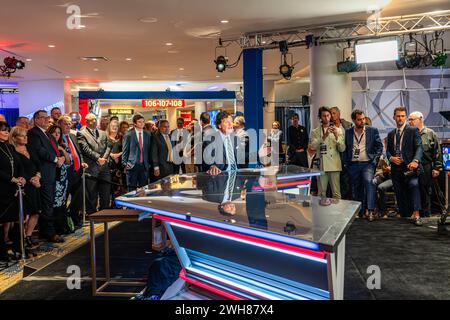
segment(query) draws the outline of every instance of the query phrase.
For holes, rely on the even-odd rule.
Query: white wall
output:
[[[310,83],[305,81],[303,82],[275,83],[275,98],[277,102],[286,101],[301,101],[302,95],[308,95],[310,90]]]
[[[19,82],[19,111],[20,115],[27,116],[40,109],[47,109],[48,111],[54,106],[59,106],[64,114],[64,80],[40,80],[38,81],[27,81]]]

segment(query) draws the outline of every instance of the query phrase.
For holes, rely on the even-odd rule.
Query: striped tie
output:
[[[229,161],[228,165],[228,171],[233,171],[237,170],[236,160],[235,159],[233,147],[231,141],[230,136],[227,136],[226,139],[226,149],[228,161]]]

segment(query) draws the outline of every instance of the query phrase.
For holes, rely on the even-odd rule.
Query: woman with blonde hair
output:
[[[28,130],[22,127],[15,126],[11,130],[9,138],[9,142],[15,149],[16,154],[22,165],[24,170],[24,177],[26,181],[24,189],[24,204],[25,224],[24,228],[25,246],[28,254],[33,254],[33,250],[39,247],[39,243],[33,240],[32,237],[33,232],[38,222],[41,211],[40,185],[41,173],[40,175],[41,167],[38,157],[34,153],[32,148],[27,147],[28,141],[27,132]]]
[[[113,203],[115,198],[126,192],[125,179],[124,169],[122,165],[121,158],[123,151],[123,136],[120,131],[120,126],[119,121],[115,120],[111,120],[106,130],[108,141],[108,146],[111,150],[108,162],[109,167],[111,176],[111,180],[114,184],[111,188],[111,192]]]

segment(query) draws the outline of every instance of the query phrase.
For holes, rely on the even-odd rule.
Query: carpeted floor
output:
[[[419,228],[404,220],[381,220],[370,223],[365,220],[356,220],[347,234],[345,283],[345,299],[450,299],[450,236],[438,236],[433,224]],[[90,277],[89,244],[86,244],[40,271],[23,280],[0,295],[1,300],[16,299],[92,299],[90,279],[83,280],[80,290],[68,290],[66,285],[67,269],[70,265],[80,265],[82,277]],[[111,270],[113,275],[123,277],[146,277],[148,267],[156,254],[150,253],[151,229],[150,220],[138,223],[124,223],[111,230]],[[366,284],[368,276],[367,268],[372,265],[379,266],[381,273],[381,289],[368,290]],[[98,269],[100,276],[103,271],[102,236],[98,241]]]

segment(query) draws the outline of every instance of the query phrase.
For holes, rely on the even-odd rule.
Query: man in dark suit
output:
[[[291,120],[292,118],[292,125],[288,127],[288,154],[291,165],[292,164],[304,167],[308,167],[306,151],[308,147],[309,140],[308,136],[308,132],[304,126],[299,125],[299,117],[297,114],[293,114]]]
[[[148,184],[148,175],[150,164],[150,160],[149,158],[151,150],[151,136],[148,131],[144,130],[145,120],[143,116],[139,114],[133,116],[134,128],[128,131],[124,138],[122,160],[122,164],[125,169],[127,177],[127,184],[130,191]]]
[[[214,128],[210,125],[211,119],[210,114],[206,112],[202,112],[200,116],[200,122],[202,129],[202,138],[206,137],[205,136],[213,134],[215,132]]]
[[[213,134],[205,136],[203,143],[203,171],[216,175],[223,171],[233,171],[239,168],[244,168],[248,167],[249,155],[247,151],[239,147],[239,139],[234,135],[233,120],[230,114],[225,111],[220,111],[216,117],[216,127],[219,129]]]
[[[186,128],[184,128],[184,119],[180,117],[177,120],[177,128],[171,131],[170,134],[175,153],[173,154],[176,156],[174,160],[174,173],[178,174],[181,167],[182,173],[186,173],[186,169],[185,164],[182,160],[183,160],[183,151],[185,143],[189,134]]]
[[[369,221],[373,221],[375,218],[374,210],[376,205],[376,189],[373,181],[375,169],[383,150],[383,146],[379,134],[378,129],[369,126],[365,126],[365,116],[363,111],[357,109],[352,112],[351,117],[355,127],[346,129],[345,134],[345,138],[346,148],[344,152],[344,162],[349,173],[352,186],[353,196],[353,200],[362,202],[360,209],[359,216],[362,217],[367,207],[369,217]]]
[[[56,234],[53,212],[53,208],[56,180],[56,166],[61,167],[65,160],[64,157],[57,157],[56,153],[46,133],[49,123],[49,118],[45,110],[39,110],[34,113],[33,117],[35,126],[28,131],[28,146],[34,150],[35,154],[37,154],[41,163],[41,186],[40,190],[42,210],[39,221],[39,226],[40,236],[47,239],[51,242],[64,242],[63,238]]]
[[[57,124],[61,127],[62,137],[67,147],[67,152],[69,153],[71,160],[71,165],[69,171],[69,185],[68,192],[71,197],[69,211],[70,216],[76,229],[82,227],[82,218],[81,214],[83,201],[82,180],[83,169],[85,169],[89,166],[84,162],[80,146],[79,147],[77,136],[71,132],[72,120],[70,116],[64,115],[58,119]]]
[[[111,149],[108,146],[108,140],[105,132],[97,129],[97,117],[93,114],[89,114],[85,116],[86,122],[86,128],[78,133],[77,138],[82,151],[82,156],[88,167],[85,171],[87,175],[86,184],[86,195],[87,201],[86,210],[88,214],[96,213],[98,199],[100,196],[100,210],[102,210],[110,207],[110,185],[111,177],[107,161]]]
[[[406,122],[407,118],[407,112],[405,107],[397,107],[394,111],[394,118],[397,128],[388,133],[387,156],[391,164],[391,169],[392,179],[399,209],[399,214],[404,217],[408,217],[413,213],[411,217],[416,225],[420,226],[423,224],[420,218],[421,202],[420,191],[418,179],[418,175],[421,174],[421,161],[423,152],[422,145],[422,141],[418,129],[414,127],[410,127]],[[410,176],[404,176],[406,172]]]
[[[153,139],[151,146],[151,158],[153,169],[154,175],[157,179],[161,179],[165,177],[174,173],[173,154],[173,148],[171,140],[169,135],[170,129],[170,123],[166,120],[159,120],[159,132],[154,134]]]

